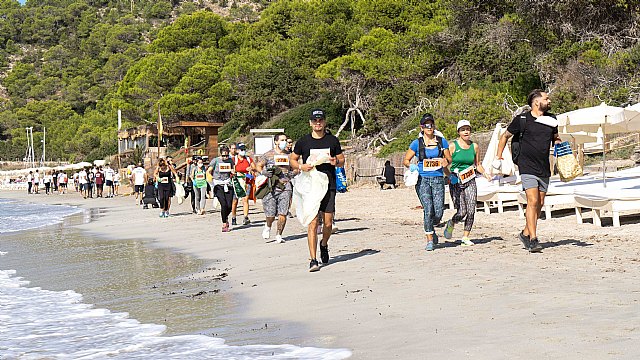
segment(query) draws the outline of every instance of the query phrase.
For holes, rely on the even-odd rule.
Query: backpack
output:
[[[521,147],[521,141],[526,128],[526,121],[527,113],[519,115],[518,121],[519,119],[519,125],[520,131],[517,137],[513,137],[511,144],[511,149],[512,159],[513,163],[517,165],[520,153]]]
[[[418,140],[419,141],[418,158],[419,162],[421,162],[425,159],[426,155],[425,154],[426,144],[425,144],[423,136],[420,136]],[[438,158],[442,158],[444,154],[443,142],[443,138],[439,136],[436,135],[437,146],[439,150]]]

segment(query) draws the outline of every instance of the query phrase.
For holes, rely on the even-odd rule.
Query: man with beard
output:
[[[527,100],[531,110],[515,117],[508,127],[506,132],[501,136],[498,147],[497,158],[502,161],[502,154],[509,138],[516,135],[514,139],[519,141],[520,149],[517,164],[522,181],[522,185],[527,197],[526,220],[526,226],[520,233],[518,237],[529,252],[539,252],[543,249],[538,240],[536,231],[537,227],[537,222],[544,204],[544,199],[547,192],[551,174],[549,157],[551,144],[561,142],[558,135],[557,122],[554,115],[548,112],[552,105],[547,93],[537,88],[528,95]]]

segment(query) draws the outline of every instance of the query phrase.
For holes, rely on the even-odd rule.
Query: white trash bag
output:
[[[293,187],[293,201],[295,205],[296,215],[299,221],[303,226],[307,226],[314,220],[318,213],[320,204],[328,189],[329,180],[326,174],[318,171],[314,168],[308,172],[302,172],[292,179]],[[307,159],[312,161],[308,163],[313,166],[328,162],[328,155],[323,154],[313,159]]]
[[[182,183],[176,183],[175,185],[176,189],[175,193],[174,198],[178,198],[177,199],[178,204],[182,204],[184,202],[185,198],[185,191]]]
[[[406,187],[414,186],[417,184],[419,176],[419,172],[417,170],[415,171],[406,170],[404,174],[404,183]]]

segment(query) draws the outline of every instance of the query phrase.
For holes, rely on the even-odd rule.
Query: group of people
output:
[[[73,182],[76,191],[81,193],[84,199],[96,197],[97,198],[103,198],[101,197],[112,198],[118,194],[120,183],[120,177],[119,173],[108,165],[104,166],[106,167],[98,166],[84,168],[73,174]],[[106,197],[104,194],[105,186],[107,191]]]
[[[318,248],[323,265],[329,262],[329,241],[332,233],[336,193],[336,167],[343,167],[345,160],[339,140],[327,131],[327,124],[324,110],[318,109],[312,111],[309,121],[310,133],[299,139],[295,144],[282,133],[274,136],[274,148],[254,159],[248,156],[246,146],[241,143],[219,148],[219,156],[206,163],[203,158],[197,158],[188,164],[184,176],[185,183],[192,200],[193,213],[203,215],[208,194],[219,203],[223,234],[237,225],[236,214],[238,203],[243,203],[243,225],[249,225],[249,195],[252,190],[260,193],[265,219],[262,236],[266,241],[271,238],[273,224],[276,224],[275,239],[276,243],[284,243],[283,235],[292,201],[294,185],[292,181],[297,174],[314,170],[327,176],[328,186],[319,205],[318,214],[308,226],[307,236],[310,259],[309,272],[319,271]],[[457,122],[457,138],[449,143],[436,128],[436,122],[432,114],[424,114],[420,120],[420,137],[411,143],[402,163],[410,170],[419,174],[415,190],[423,209],[423,224],[427,251],[433,251],[438,246],[438,237],[433,228],[442,221],[446,184],[457,212],[445,223],[444,238],[451,239],[457,224],[463,223],[461,246],[474,246],[469,234],[474,226],[477,196],[476,176],[484,176],[491,181],[491,176],[480,163],[478,145],[471,140],[472,124],[466,119]],[[547,94],[541,90],[534,90],[527,98],[532,110],[514,119],[501,139],[496,156],[500,159],[509,138],[516,135],[521,145],[518,163],[528,201],[526,226],[518,236],[529,252],[539,252],[542,248],[537,237],[536,226],[543,204],[550,176],[548,152],[551,144],[560,141],[556,127],[538,120],[544,116],[549,116],[550,102]],[[135,186],[136,204],[146,204],[147,194],[161,209],[160,217],[168,217],[172,197],[181,178],[170,159],[160,159],[152,179],[140,165],[132,171],[132,182]],[[384,182],[395,185],[394,169],[387,162]],[[315,159],[325,159],[318,164]]]
[[[29,173],[26,177],[27,187],[28,194],[40,194],[41,184],[44,186],[45,193],[46,195],[55,194],[65,194],[67,190],[68,176],[66,172],[62,171],[45,171],[41,174],[38,168],[34,171],[29,171]]]
[[[421,136],[412,142],[407,151],[403,163],[412,171],[417,171],[419,175],[415,190],[423,208],[423,222],[426,242],[425,249],[432,252],[438,244],[438,237],[434,230],[435,226],[441,222],[443,214],[445,194],[445,184],[449,183],[449,190],[456,212],[446,223],[443,235],[448,239],[452,237],[456,224],[464,223],[463,234],[461,240],[463,246],[474,245],[469,236],[473,226],[477,199],[476,175],[481,175],[490,180],[490,176],[483,167],[479,159],[478,145],[470,140],[472,130],[471,123],[467,120],[460,120],[457,124],[458,137],[450,143],[436,130],[436,123],[432,114],[424,114],[420,120]],[[499,169],[501,165],[502,155],[509,139],[515,135],[520,146],[519,155],[515,160],[522,178],[522,185],[527,197],[526,226],[518,236],[525,249],[530,252],[540,252],[542,247],[537,237],[537,223],[548,187],[550,175],[549,150],[553,143],[560,143],[557,126],[553,121],[545,121],[544,117],[554,117],[549,111],[552,105],[546,92],[537,89],[529,94],[527,100],[531,110],[517,116],[510,124],[500,139],[496,156],[499,162],[494,166]],[[417,158],[417,163],[413,163],[413,158]]]

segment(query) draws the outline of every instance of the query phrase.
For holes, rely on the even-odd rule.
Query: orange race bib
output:
[[[198,180],[204,180],[205,178],[205,174],[203,173],[199,173],[195,175],[195,179]]]
[[[423,171],[427,172],[432,171],[436,171],[442,168],[443,166],[443,159],[441,158],[432,158],[430,159],[424,159],[423,162]]]
[[[274,155],[274,164],[277,166],[289,166],[289,156],[287,155]]]
[[[475,167],[471,166],[470,166],[462,172],[458,174],[458,177],[461,183],[464,184],[475,178],[476,173],[475,171]]]
[[[169,178],[167,177],[160,177],[159,179],[159,183],[165,184],[169,183]]]
[[[219,162],[218,165],[218,171],[221,173],[230,173],[232,170],[232,165],[229,163]]]

